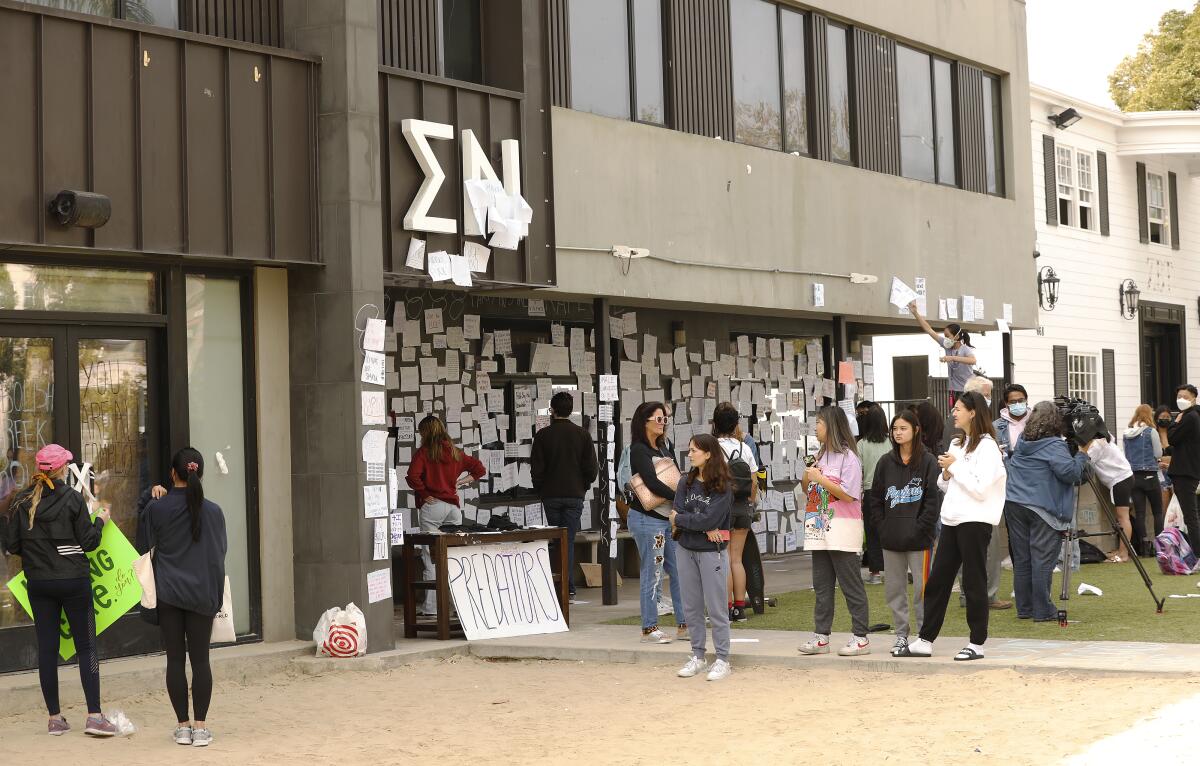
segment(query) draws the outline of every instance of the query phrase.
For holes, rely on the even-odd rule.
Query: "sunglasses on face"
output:
[[[666,416],[655,416],[651,419],[656,423],[663,424],[669,421],[670,418]]]

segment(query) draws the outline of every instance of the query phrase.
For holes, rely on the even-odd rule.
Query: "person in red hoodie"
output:
[[[464,473],[477,480],[487,473],[482,463],[453,444],[441,420],[436,415],[429,415],[420,422],[418,427],[421,443],[407,472],[407,482],[416,495],[419,525],[422,532],[437,533],[444,526],[457,526],[462,524],[461,502],[458,493],[459,488],[467,486],[471,480]],[[435,610],[434,592],[428,591],[422,611],[426,614],[433,614]],[[430,558],[423,552],[426,580],[432,580],[435,576]]]

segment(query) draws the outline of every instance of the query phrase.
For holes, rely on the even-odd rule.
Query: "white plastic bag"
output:
[[[367,649],[367,627],[365,617],[360,609],[352,602],[343,609],[335,607],[328,610],[320,617],[313,634],[317,655],[338,658],[365,656]]]
[[[105,714],[107,718],[117,729],[118,736],[126,737],[130,736],[136,732],[136,727],[122,710],[110,710]]]
[[[1180,505],[1177,498],[1173,494],[1166,512],[1164,520],[1164,527],[1177,527],[1186,532],[1186,524],[1183,518]]]

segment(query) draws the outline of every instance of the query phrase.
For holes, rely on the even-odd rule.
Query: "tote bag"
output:
[[[664,518],[668,518],[670,511],[670,503],[674,498],[662,498],[657,496],[643,481],[640,475],[634,474],[630,483],[631,487],[643,509]],[[681,478],[681,473],[672,459],[663,457],[653,459],[656,475],[659,481],[671,488],[676,488]]]
[[[229,576],[225,576],[221,609],[214,618],[211,640],[210,644],[236,643],[236,631],[234,625],[232,613],[232,602]]]

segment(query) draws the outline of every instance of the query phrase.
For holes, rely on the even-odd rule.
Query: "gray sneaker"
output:
[[[48,734],[52,736],[61,736],[70,731],[70,726],[66,719],[61,716],[49,719],[48,726]]]
[[[115,736],[118,732],[116,726],[104,716],[89,716],[87,719],[84,732],[88,735],[96,737],[106,738]]]
[[[205,747],[211,744],[213,740],[213,736],[211,730],[206,728],[202,729],[194,729],[192,732],[192,746],[197,747]]]
[[[193,729],[189,726],[180,726],[175,729],[173,737],[176,744],[180,745],[189,746],[193,744]]]

